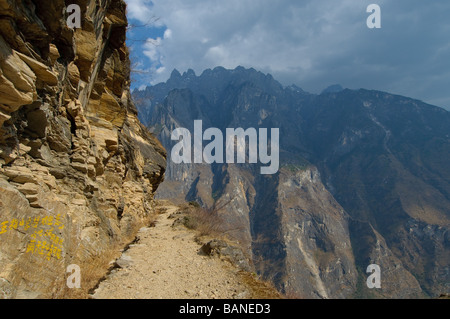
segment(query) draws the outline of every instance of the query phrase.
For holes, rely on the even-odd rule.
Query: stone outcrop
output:
[[[0,298],[57,298],[66,296],[67,265],[80,265],[82,276],[99,256],[128,242],[149,219],[153,210],[153,195],[164,177],[166,157],[165,149],[139,122],[129,91],[130,79],[129,54],[125,42],[127,22],[125,14],[126,6],[122,0],[86,0],[72,1],[81,7],[82,28],[73,30],[67,27],[66,1],[61,0],[0,0]]]

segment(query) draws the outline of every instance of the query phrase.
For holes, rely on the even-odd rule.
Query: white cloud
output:
[[[450,11],[450,2],[446,0],[437,0],[431,3],[419,0],[377,1],[382,10],[382,30],[369,30],[366,25],[367,14],[366,9],[373,0],[343,0],[338,2],[333,0],[190,0],[127,0],[129,7],[129,16],[142,21],[149,17],[159,17],[158,23],[168,29],[152,44],[146,44],[144,53],[154,64],[153,83],[166,81],[174,67],[183,72],[190,68],[198,74],[207,68],[218,66],[233,68],[240,65],[268,72],[285,84],[295,83],[307,90],[317,92],[330,84],[339,83],[346,87],[355,88],[363,87],[384,90],[429,100],[434,96],[424,89],[421,96],[415,96],[424,81],[441,81],[450,81],[446,70],[450,69],[450,60],[438,52],[448,52],[448,34],[450,23],[445,13]],[[442,95],[433,98],[442,100]]]
[[[158,74],[164,73],[166,70],[166,68],[165,67],[161,67],[157,69],[156,72]]]
[[[268,70],[286,70],[293,67],[311,67],[311,57],[306,58],[298,55],[308,55],[316,46],[310,46],[304,41],[320,42],[326,34],[334,35],[330,32],[330,27],[324,29],[324,34],[319,34],[320,30],[311,27],[315,22],[313,18],[304,19],[303,15],[310,16],[317,15],[323,8],[319,6],[309,5],[304,6],[292,1],[243,0],[218,1],[214,0],[189,2],[189,6],[182,0],[154,0],[153,13],[160,18],[171,31],[171,44],[164,43],[158,48],[166,57],[168,73],[174,67],[184,70],[191,67],[200,73],[204,68],[220,65],[232,67],[240,64]],[[325,14],[323,19],[331,20],[335,17],[330,14]],[[184,52],[182,56],[174,51]],[[155,81],[163,80],[162,76]],[[338,7],[345,8],[345,4]],[[309,46],[311,50],[304,50]],[[305,59],[310,61],[305,64]]]
[[[172,31],[171,29],[167,29],[164,33],[164,39],[170,39],[172,36]]]
[[[341,38],[338,33],[352,33],[347,25],[341,23],[340,13],[344,13],[353,20],[357,19],[356,12],[361,11],[361,19],[365,22],[364,8],[350,0],[342,1],[337,5],[332,1],[326,1],[319,5],[314,1],[230,0],[226,1],[210,0],[185,1],[181,0],[153,0],[153,12],[169,28],[170,33],[155,50],[164,56],[166,71],[155,75],[154,82],[165,81],[174,67],[182,71],[192,68],[198,73],[205,69],[220,65],[230,69],[240,65],[274,73],[292,70],[301,71],[301,75],[296,80],[302,82],[313,68],[319,64],[319,59],[331,53],[324,46],[335,44]]]
[[[153,63],[159,63],[161,60],[161,53],[158,49],[162,42],[162,40],[159,36],[158,38],[154,39],[149,38],[144,45],[144,55],[148,57]]]
[[[149,0],[126,0],[127,6],[127,13],[129,18],[135,19],[141,22],[142,23],[147,23],[153,15],[152,13],[151,6],[151,1]]]

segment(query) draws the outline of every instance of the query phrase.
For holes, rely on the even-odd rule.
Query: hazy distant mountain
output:
[[[344,89],[341,85],[337,84],[336,85],[332,85],[328,87],[324,90],[323,90],[321,94],[334,93],[338,93],[344,90]]]
[[[332,86],[319,95],[310,94],[295,86],[284,87],[270,75],[240,67],[230,71],[219,67],[196,76],[192,69],[182,75],[175,69],[169,81],[133,93],[141,121],[153,129],[169,153],[175,143],[169,137],[176,127],[185,127],[192,131],[194,120],[203,119],[204,128],[280,128],[280,172],[275,175],[260,175],[258,165],[242,164],[173,164],[169,157],[165,183],[160,186],[159,196],[197,201],[206,206],[227,202],[222,212],[230,226],[230,236],[239,241],[258,272],[273,280],[281,290],[300,296],[341,298],[350,297],[409,297],[434,296],[450,290],[450,242],[449,238],[450,204],[450,112],[413,99],[377,91],[343,89],[339,86]],[[366,286],[366,267],[374,263],[380,265],[382,273],[382,289],[369,290]]]

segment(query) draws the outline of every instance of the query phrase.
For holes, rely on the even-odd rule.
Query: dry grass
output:
[[[79,264],[81,271],[81,288],[77,289],[70,289],[66,286],[64,287],[63,294],[60,298],[65,299],[88,299],[93,289],[95,289],[98,284],[108,273],[114,266],[111,262],[119,258],[121,254],[119,244],[114,248],[112,248],[105,252],[92,257]]]
[[[198,237],[207,236],[217,238],[221,238],[226,231],[224,227],[225,224],[222,219],[218,214],[217,210],[198,207],[193,206],[189,205],[184,211],[188,213],[184,216],[185,220],[184,223],[187,228],[192,229],[196,231]]]
[[[275,287],[272,282],[263,280],[253,273],[242,271],[238,273],[241,280],[251,291],[252,296],[250,297],[253,299],[286,299]]]
[[[231,202],[231,200],[220,205],[207,208],[201,207],[198,203],[194,202],[180,206],[180,214],[184,219],[182,223],[188,228],[197,232],[197,238],[206,237],[204,238],[218,239],[223,240],[231,244],[236,245],[239,239],[233,237],[231,233],[242,230],[246,227],[241,226],[233,227],[230,223],[226,221],[220,212],[224,208]]]
[[[58,299],[89,299],[90,296],[102,280],[104,280],[111,270],[115,268],[114,261],[119,258],[124,250],[137,239],[136,235],[141,226],[154,227],[156,226],[156,215],[152,215],[147,217],[146,221],[142,224],[136,225],[133,228],[133,236],[124,239],[111,245],[106,251],[100,252],[84,260],[72,263],[79,265],[81,270],[81,288],[75,288],[71,289],[67,287],[66,281],[61,283],[62,288],[55,298]]]
[[[243,271],[238,274],[243,282],[251,289],[252,295],[252,299],[286,299],[290,300],[309,299],[302,294],[295,292],[289,291],[281,293],[275,286],[272,280],[268,279],[263,279],[255,273],[251,273]]]

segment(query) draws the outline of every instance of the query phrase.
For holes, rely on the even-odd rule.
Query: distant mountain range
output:
[[[208,69],[198,76],[191,70],[182,74],[174,70],[169,81],[132,93],[141,121],[152,129],[169,153],[166,180],[157,192],[159,197],[195,201],[205,206],[223,206],[220,211],[229,225],[229,236],[239,242],[258,273],[273,281],[280,290],[295,296],[325,298],[393,297],[397,298],[432,297],[450,291],[450,113],[444,109],[409,98],[378,91],[344,89],[338,85],[330,86],[319,95],[307,93],[295,85],[284,87],[270,75],[241,67],[231,70],[220,68]],[[179,126],[193,130],[194,120],[203,120],[204,127],[229,128],[280,128],[280,171],[274,175],[260,175],[258,165],[244,164],[174,164],[170,159],[170,151],[176,142],[171,141],[171,132]],[[366,267],[375,263],[381,267],[382,289],[368,289]]]

